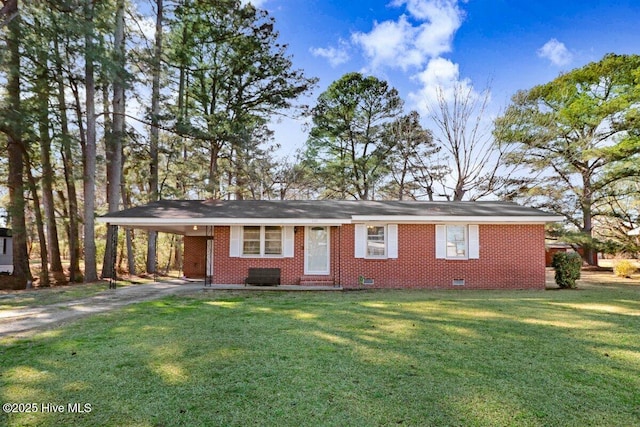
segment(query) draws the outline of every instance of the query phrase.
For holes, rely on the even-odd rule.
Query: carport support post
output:
[[[213,227],[206,226],[205,231],[206,244],[205,249],[205,265],[204,263],[205,271],[205,275],[204,286],[212,286],[213,274],[212,264],[213,260]]]
[[[112,258],[111,263],[112,269],[109,280],[109,289],[115,289],[117,280],[116,271],[117,246],[118,240],[118,226],[114,225],[106,224],[111,229],[112,247],[113,249],[112,254]]]

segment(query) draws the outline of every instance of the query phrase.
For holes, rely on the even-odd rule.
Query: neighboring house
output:
[[[340,285],[346,288],[368,287],[383,288],[479,288],[545,289],[545,223],[563,220],[540,210],[503,202],[346,201],[200,201],[165,200],[102,216],[99,221],[113,225],[153,230],[184,235],[184,276],[194,278],[209,277],[214,284],[242,284],[252,267],[281,268],[281,284],[324,285]]]
[[[13,246],[11,230],[7,228],[0,228],[0,273],[7,273],[11,274],[13,271]]]

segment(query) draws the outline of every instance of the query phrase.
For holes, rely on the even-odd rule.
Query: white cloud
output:
[[[386,21],[381,23],[375,22],[372,31],[368,33],[354,33],[352,36],[352,41],[363,49],[365,54],[370,60],[370,68],[377,69],[385,66],[394,67],[398,66],[404,69],[411,65],[419,65],[423,60],[422,56],[413,46],[413,42],[416,38],[417,30],[408,21],[406,16],[402,15],[397,21]]]
[[[386,67],[406,69],[423,65],[430,59],[450,51],[454,34],[461,25],[464,13],[459,9],[457,0],[395,0],[391,5],[399,7],[404,5],[408,14],[403,14],[396,20],[391,20],[380,23],[374,23],[374,28],[368,33],[357,32],[352,35],[352,41],[363,49],[365,54],[370,59],[370,68],[375,69]],[[419,22],[414,25],[410,20]]]
[[[451,51],[451,46],[454,34],[462,24],[463,12],[459,9],[457,0],[396,0],[393,4],[398,6],[406,4],[407,9],[414,18],[425,22],[419,26],[417,37],[414,43],[418,50],[428,56],[437,56],[443,53]]]
[[[447,102],[452,98],[456,87],[475,93],[469,79],[461,79],[458,65],[441,56],[446,53],[452,51],[454,35],[463,23],[464,12],[458,5],[466,0],[393,0],[389,5],[397,7],[404,7],[404,13],[395,20],[374,23],[372,31],[365,33],[353,33],[351,40],[354,45],[360,47],[368,61],[368,65],[364,70],[380,74],[385,69],[417,70],[409,77],[420,87],[408,95],[412,106],[424,115],[437,99],[439,91]]]
[[[438,57],[429,61],[425,69],[412,78],[418,81],[422,87],[417,91],[409,94],[409,98],[416,107],[418,111],[421,115],[427,115],[429,111],[438,101],[438,92],[448,102],[453,100],[454,91],[462,89],[464,93],[469,92],[471,96],[477,96],[477,93],[473,90],[471,81],[468,79],[460,79],[459,66],[448,59]]]
[[[318,57],[322,57],[328,60],[331,66],[335,68],[336,67],[347,62],[350,58],[348,51],[347,43],[342,40],[341,39],[339,48],[334,47],[322,48],[311,48],[310,51],[314,56]]]
[[[573,55],[566,47],[563,43],[554,38],[552,38],[539,49],[538,49],[537,53],[539,57],[548,59],[553,65],[561,67],[561,66],[565,66],[571,63],[573,59]]]

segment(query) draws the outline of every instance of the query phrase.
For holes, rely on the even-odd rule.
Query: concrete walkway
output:
[[[52,326],[57,326],[80,317],[107,311],[130,304],[162,298],[169,295],[191,293],[201,291],[203,287],[203,281],[193,282],[182,280],[173,280],[148,284],[127,286],[105,291],[90,297],[37,307],[32,307],[4,310],[0,311],[0,338],[27,336],[34,330]]]
[[[245,285],[232,284],[228,285],[224,284],[213,284],[204,286],[202,290],[236,290],[259,291],[341,291],[344,289],[340,286],[332,286],[310,285],[307,286],[303,285],[289,285],[267,286]]]

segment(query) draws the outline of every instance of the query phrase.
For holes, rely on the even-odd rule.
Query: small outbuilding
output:
[[[580,256],[584,257],[584,250],[581,246],[562,242],[554,242],[545,244],[545,259],[547,268],[552,266],[553,257],[556,253],[561,252],[568,253],[573,252],[577,252]]]
[[[5,273],[12,274],[13,270],[13,240],[11,230],[7,228],[0,228],[0,273]]]

